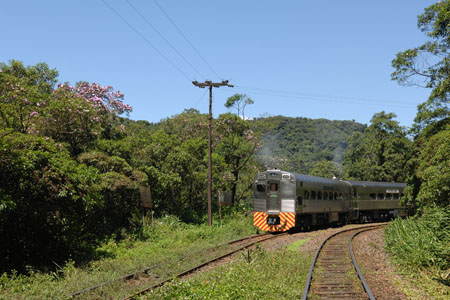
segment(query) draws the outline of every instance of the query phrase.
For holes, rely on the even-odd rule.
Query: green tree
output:
[[[411,144],[410,140],[406,137],[405,129],[400,126],[394,119],[396,115],[392,113],[386,113],[383,111],[376,114],[372,117],[370,126],[368,126],[363,134],[359,133],[355,133],[349,140],[349,146],[345,154],[343,163],[345,176],[350,179],[359,180],[381,181],[392,182],[403,182],[406,178],[405,173],[405,167],[408,160],[409,150]]]
[[[416,172],[416,176],[421,184],[417,194],[417,200],[420,207],[437,205],[438,206],[445,207],[450,205],[450,126],[447,126],[446,129],[432,136],[425,144],[418,158],[418,166]]]
[[[428,36],[429,40],[423,44],[411,49],[398,53],[391,65],[396,69],[392,74],[392,79],[404,85],[418,85],[430,89],[431,93],[426,102],[419,104],[418,110],[412,130],[414,137],[410,158],[407,165],[408,177],[408,197],[413,207],[423,207],[428,205],[449,206],[449,201],[447,195],[448,172],[447,167],[448,161],[444,151],[448,151],[446,144],[450,120],[449,116],[450,84],[450,2],[446,0],[433,4],[425,9],[423,14],[418,16],[418,28]]]
[[[194,111],[186,111],[165,120],[158,125],[159,129],[150,129],[147,124],[141,122],[127,125],[128,130],[127,136],[121,140],[112,142],[105,140],[101,141],[101,147],[105,147],[109,153],[117,153],[128,158],[131,166],[146,173],[151,186],[154,209],[157,215],[172,214],[187,222],[201,222],[206,211],[206,201],[207,129],[207,116]],[[214,169],[221,165],[220,160],[214,157]]]
[[[91,249],[104,237],[129,226],[130,220],[139,208],[138,195],[138,186],[148,182],[147,175],[131,167],[124,159],[95,151],[81,154],[76,161],[64,145],[53,140],[33,135],[14,132],[0,138],[0,243],[8,246],[0,248],[0,254],[3,258],[0,271],[9,271],[13,269],[23,272],[27,264],[42,269],[53,266],[52,261],[62,263],[70,258],[82,263],[91,253]]]
[[[237,111],[237,115],[240,116],[242,111],[242,118],[245,119],[245,107],[248,105],[254,104],[254,101],[246,95],[244,94],[236,94],[226,99],[228,100],[226,102],[224,105],[225,107],[230,108],[230,109],[234,107]]]
[[[220,115],[215,124],[215,129],[214,133],[217,141],[215,145],[218,154],[222,157],[227,167],[222,176],[221,181],[225,189],[230,188],[232,195],[232,203],[241,199],[245,191],[249,189],[252,183],[253,177],[250,182],[241,183],[241,175],[250,168],[250,172],[254,172],[254,155],[261,145],[259,136],[251,130],[249,122],[229,113]],[[237,192],[239,184],[243,184],[241,192],[238,196]]]
[[[148,184],[148,177],[144,172],[137,170],[132,167],[122,158],[115,156],[110,156],[104,153],[94,150],[94,151],[82,153],[77,159],[79,163],[94,168],[98,170],[99,177],[95,185],[90,187],[102,195],[102,201],[96,203],[92,210],[93,218],[89,219],[89,226],[96,228],[97,233],[105,235],[118,228],[124,228],[129,225],[129,221],[132,216],[139,208],[139,186]]]
[[[334,178],[340,178],[342,173],[339,166],[336,162],[326,160],[322,160],[318,162],[317,162],[311,170],[309,174],[313,176],[317,176],[331,179]]]
[[[67,150],[59,144],[53,141],[27,134],[14,133],[0,138],[0,243],[5,246],[0,248],[0,254],[2,258],[1,271],[8,271],[13,268],[19,271],[25,271],[25,265],[40,267],[51,265],[52,260],[59,263],[66,261],[70,257],[79,259],[81,253],[87,250],[96,242],[99,235],[93,227],[86,226],[88,221],[92,218],[92,208],[101,203],[102,196],[93,189],[99,177],[96,169],[81,165],[71,158]]]
[[[444,0],[431,5],[425,9],[424,13],[418,16],[418,28],[428,36],[430,40],[419,46],[398,53],[392,63],[392,65],[395,69],[391,76],[393,80],[405,85],[417,85],[432,89],[431,93],[427,101],[418,106],[418,111],[413,128],[416,133],[420,131],[429,125],[435,124],[427,129],[430,130],[435,126],[442,127],[449,122],[450,71],[450,1]]]
[[[138,207],[138,185],[148,183],[147,175],[131,166],[125,159],[132,161],[130,144],[117,141],[126,137],[125,126],[121,124],[118,115],[131,111],[131,107],[123,103],[123,94],[109,86],[103,87],[96,83],[78,82],[75,87],[60,83],[55,89],[58,73],[43,63],[26,67],[20,62],[12,60],[9,64],[0,63],[0,244],[9,246],[0,248],[0,254],[3,258],[0,271],[8,271],[13,268],[24,272],[26,264],[44,269],[54,262],[60,263],[70,258],[82,261],[89,256],[89,251],[105,236],[128,226]],[[109,155],[92,149],[101,146],[109,150],[117,145],[121,146],[117,152],[125,158],[113,154]]]
[[[21,61],[11,60],[9,64],[4,63],[0,63],[0,124],[2,128],[6,128],[23,133],[29,132],[32,128],[41,107],[51,95],[59,73],[54,69],[50,69],[46,63],[40,63],[34,66],[29,66],[25,67]]]

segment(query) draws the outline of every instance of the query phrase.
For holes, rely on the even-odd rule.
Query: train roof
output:
[[[353,187],[372,188],[393,188],[402,189],[406,188],[406,183],[385,182],[363,181],[344,180],[334,179],[330,179],[316,176],[312,176],[303,174],[292,173],[296,178],[296,180],[313,183],[333,185],[340,184],[349,184]]]
[[[351,185],[352,187],[367,188],[371,189],[382,188],[386,189],[390,188],[397,189],[401,189],[406,188],[406,183],[385,182],[363,181],[344,180],[338,179],[332,179],[315,176],[308,175],[289,172],[284,171],[277,169],[267,170],[268,172],[273,171],[284,173],[289,173],[295,176],[296,180],[301,181],[308,183],[314,184],[346,186]]]
[[[347,181],[353,186],[351,187],[376,188],[406,188],[406,183],[385,182],[381,182],[361,181],[349,181],[351,180]]]
[[[339,183],[348,185],[347,184],[347,182],[339,180],[340,179],[331,179],[315,176],[308,175],[302,174],[292,173],[296,178],[296,180],[299,180],[305,182],[315,183],[332,185],[339,184]]]

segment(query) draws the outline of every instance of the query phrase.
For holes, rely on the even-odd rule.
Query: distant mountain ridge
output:
[[[268,168],[276,167],[281,168],[287,171],[298,172],[307,174],[318,162],[325,160],[335,162],[337,166],[341,165],[344,153],[348,146],[347,142],[349,137],[355,132],[363,132],[367,125],[351,121],[345,121],[322,119],[312,119],[301,117],[295,117],[274,116],[265,118],[259,118],[252,121],[254,130],[261,133],[263,145],[257,155],[259,160]]]

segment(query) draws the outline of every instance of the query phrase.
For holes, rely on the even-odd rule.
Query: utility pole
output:
[[[219,83],[214,83],[211,81],[206,81],[203,83],[199,83],[196,81],[191,82],[196,86],[202,88],[209,87],[209,111],[208,122],[209,120],[208,129],[208,226],[212,225],[212,195],[212,118],[213,120],[212,111],[212,88],[215,87],[217,88],[221,86],[235,87],[228,83],[228,79]]]

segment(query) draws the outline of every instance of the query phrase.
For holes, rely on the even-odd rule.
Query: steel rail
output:
[[[87,292],[95,290],[101,287],[106,286],[118,281],[125,280],[129,280],[135,277],[139,274],[142,274],[161,266],[165,262],[155,265],[149,267],[120,277],[106,282],[101,283],[97,285],[72,293],[68,297],[72,298],[79,295],[83,294]],[[267,234],[255,234],[250,236],[234,240],[221,244],[215,246],[211,248],[203,250],[188,256],[181,259],[186,261],[186,259],[199,254],[206,251],[213,251],[217,249],[226,245],[230,245],[234,244],[260,236],[263,236]]]
[[[329,236],[322,242],[317,251],[315,255],[312,263],[310,267],[302,298],[302,300],[307,300],[309,290],[312,278],[312,274],[316,263],[320,253],[323,247],[326,243],[328,241],[335,236],[342,233],[354,230],[362,229],[366,228],[366,230],[372,229],[378,227],[386,225],[384,224],[380,225],[375,225],[360,227],[347,229],[334,233]]]
[[[70,294],[69,297],[74,297],[81,294],[88,292],[113,283],[117,281],[124,280],[128,280],[135,277],[137,275],[143,273],[145,273],[155,268],[159,267],[159,265],[155,265],[148,268],[132,273],[123,276],[119,278],[104,282],[95,286],[90,287],[80,291]]]
[[[196,266],[164,280],[151,286],[134,293],[134,294],[121,299],[119,300],[129,300],[133,299],[133,297],[141,295],[149,291],[159,287],[177,278],[179,278],[189,274],[197,270],[214,262],[218,261],[242,250],[249,248],[257,243],[275,238],[288,234],[286,233],[282,233],[275,235],[269,235],[269,236],[250,243],[228,252],[224,254],[212,259],[200,264]],[[269,234],[258,235],[261,236],[266,236]]]
[[[375,229],[373,228],[368,228],[370,229],[365,229],[355,233],[356,234],[353,234],[349,241],[349,247],[350,253],[354,267],[357,272],[360,279],[363,285],[363,287],[366,292],[369,296],[370,300],[375,300],[375,298],[370,290],[370,289],[362,273],[359,268],[358,263],[357,265],[356,259],[352,250],[352,246],[351,244],[354,237],[359,234],[366,231],[373,230]]]

